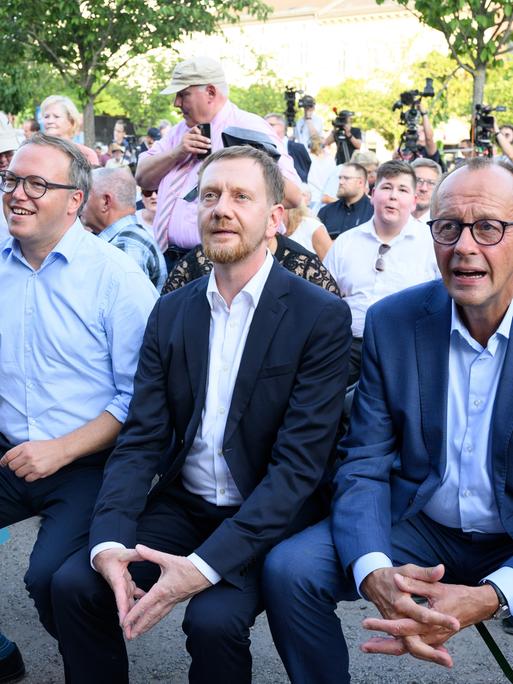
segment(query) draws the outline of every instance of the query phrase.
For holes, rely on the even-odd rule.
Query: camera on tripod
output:
[[[418,139],[418,127],[421,123],[422,119],[420,112],[420,103],[422,98],[427,97],[434,97],[433,78],[426,78],[425,86],[423,91],[415,90],[406,91],[400,94],[400,99],[395,102],[391,111],[401,110],[399,122],[407,129],[402,133],[398,151],[417,154],[419,150]],[[404,107],[408,107],[407,111],[403,111]]]
[[[341,110],[339,113],[335,108],[334,110],[336,117],[332,122],[333,127],[334,131],[333,135],[336,142],[346,140],[347,137],[346,132],[346,127],[350,123],[350,119],[354,116],[354,112],[347,110]]]
[[[476,104],[474,109],[471,136],[475,146],[487,156],[493,156],[493,148],[492,141],[494,133],[494,126],[495,124],[494,117],[490,114],[495,111],[499,112],[503,112],[508,109],[504,106],[498,106],[494,107],[487,105]]]

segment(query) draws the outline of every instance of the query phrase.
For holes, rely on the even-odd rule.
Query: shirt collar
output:
[[[72,261],[82,237],[85,233],[85,229],[79,219],[77,218],[50,253],[48,254],[43,263],[44,264],[51,255],[58,255],[63,257],[68,263]],[[5,257],[11,254],[19,260],[25,261],[19,242],[16,238],[11,238],[6,241],[1,253]]]
[[[513,300],[509,306],[499,326],[493,335],[489,339],[487,347],[490,352],[494,355],[497,348],[499,335],[505,340],[509,340],[511,326],[513,319]],[[454,300],[452,300],[451,311],[451,335],[456,332],[471,346],[475,349],[477,344],[480,350],[482,349],[481,345],[472,337],[468,329],[463,322]]]
[[[401,229],[400,233],[386,244],[392,244],[397,241],[407,238],[414,238],[418,234],[419,230],[426,229],[424,225],[414,217],[410,216],[405,226]],[[360,226],[359,225],[360,230],[374,237],[376,241],[383,243],[383,240],[377,235],[374,223],[374,218],[371,218],[370,220]]]
[[[107,228],[99,233],[98,237],[108,242],[110,242],[117,236],[119,232],[128,227],[133,227],[136,222],[135,214],[129,214],[124,216],[113,223]]]
[[[263,264],[257,272],[245,285],[237,296],[241,293],[245,293],[250,299],[254,308],[256,308],[272,267],[274,263],[274,259],[269,250],[267,250],[266,257]],[[213,269],[210,274],[206,294],[209,305],[212,311],[214,304],[214,299],[215,295],[224,300],[218,289],[215,277],[215,264]]]

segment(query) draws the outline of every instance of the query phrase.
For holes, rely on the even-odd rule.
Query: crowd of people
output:
[[[324,135],[311,97],[290,141],[282,114],[259,117],[232,104],[222,65],[207,56],[179,62],[165,91],[184,118],[175,126],[150,127],[143,148],[135,151],[123,121],[116,122],[108,155],[74,141],[79,113],[68,98],[50,96],[42,103],[43,133],[28,121],[23,143],[9,126],[0,130],[0,186],[4,235],[0,245],[0,372],[0,529],[37,515],[41,522],[24,580],[44,628],[58,643],[67,684],[129,682],[126,642],[148,631],[179,603],[188,600],[183,626],[191,659],[189,682],[251,682],[250,627],[265,608],[273,638],[292,684],[349,683],[350,664],[336,605],[363,596],[377,607],[381,617],[365,619],[365,628],[387,635],[372,637],[361,646],[366,653],[406,654],[450,668],[453,664],[446,642],[463,628],[496,617],[510,630],[513,599],[513,419],[509,409],[513,354],[509,341],[513,310],[513,129],[496,131],[503,158],[468,157],[445,174],[425,111],[417,158],[379,162],[348,115],[343,125],[344,155],[329,159],[324,152],[336,136]],[[25,666],[18,646],[0,633],[0,682],[22,676]]]

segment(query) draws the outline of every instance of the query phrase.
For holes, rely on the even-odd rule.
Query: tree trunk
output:
[[[89,95],[89,99],[84,109],[83,114],[84,144],[88,146],[93,148],[95,143],[95,133],[94,110],[94,98]]]
[[[476,68],[473,77],[473,112],[475,109],[475,104],[483,104],[484,93],[484,89],[486,78],[486,65],[481,65]]]

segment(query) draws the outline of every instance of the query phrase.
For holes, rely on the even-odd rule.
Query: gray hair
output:
[[[475,171],[494,167],[500,167],[506,170],[511,175],[513,181],[513,167],[505,161],[484,157],[474,157],[466,160],[450,171],[444,174],[433,191],[431,199],[431,213],[434,214],[438,208],[438,196],[440,188],[446,179],[454,173],[462,169],[467,169],[470,171]]]
[[[118,204],[123,207],[135,210],[136,204],[136,183],[131,173],[126,167],[116,168],[101,168],[95,168],[92,172],[92,189],[96,194],[110,193],[115,199]]]
[[[264,120],[267,121],[272,118],[279,120],[286,128],[286,120],[282,113],[272,113],[267,114],[264,116]]]
[[[431,159],[427,158],[419,157],[411,162],[410,166],[414,169],[421,168],[430,168],[434,170],[437,174],[440,179],[442,172],[442,168],[438,163]]]
[[[284,181],[280,170],[277,164],[266,152],[247,145],[240,145],[221,149],[207,157],[200,167],[198,175],[198,184],[200,188],[203,174],[205,170],[211,163],[225,159],[239,159],[243,158],[252,160],[260,166],[265,182],[267,199],[270,204],[278,204],[283,201],[284,193]]]
[[[20,148],[27,145],[51,146],[57,149],[64,153],[70,160],[69,173],[69,184],[82,191],[83,197],[81,208],[86,202],[88,198],[91,186],[91,166],[89,162],[76,145],[68,140],[41,133],[36,133],[30,138],[25,140],[21,143]]]

